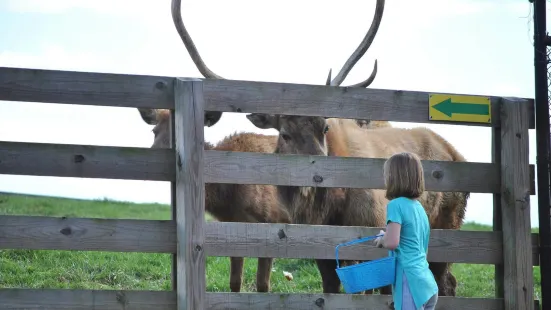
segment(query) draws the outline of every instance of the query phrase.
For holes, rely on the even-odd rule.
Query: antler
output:
[[[383,15],[385,0],[377,0],[374,17],[371,25],[367,33],[359,45],[346,62],[343,67],[337,75],[334,80],[331,81],[331,75],[332,71],[330,68],[326,83],[327,86],[340,86],[348,74],[357,62],[365,53],[373,41],[377,33]],[[352,87],[368,87],[373,81],[377,73],[377,60],[375,60],[374,68],[370,76],[365,80],[359,83],[349,86]]]
[[[330,69],[325,85],[336,86],[340,86],[350,71],[364,54],[370,46],[374,39],[378,30],[383,15],[385,0],[377,0],[374,17],[371,25],[367,33],[360,44],[346,62],[333,81],[331,81],[332,70]],[[221,79],[226,79],[218,75],[208,68],[202,59],[191,37],[184,26],[181,13],[181,0],[172,0],[171,11],[174,24],[178,33],[193,61],[202,75],[206,78]],[[372,83],[376,76],[377,72],[377,60],[375,60],[373,71],[367,79],[359,83],[349,86],[352,87],[367,87]]]
[[[177,31],[193,61],[200,72],[205,78],[220,79],[225,79],[218,75],[208,68],[202,59],[191,37],[184,26],[181,13],[181,0],[172,0],[171,8],[172,18]],[[205,111],[204,116],[204,126],[210,127],[216,124],[220,119],[223,113],[218,111]]]
[[[225,79],[218,75],[209,69],[203,61],[194,43],[186,29],[184,25],[182,20],[181,9],[181,0],[172,0],[171,11],[174,24],[181,38],[193,61],[202,75],[206,78],[221,79]]]

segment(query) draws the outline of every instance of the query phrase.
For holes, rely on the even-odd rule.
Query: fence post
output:
[[[501,154],[502,150],[501,139],[501,128],[497,127],[492,127],[492,163],[499,165],[501,165]],[[501,193],[494,193],[493,196],[493,231],[497,231],[502,232],[502,220]],[[495,277],[495,298],[504,298],[504,286],[503,288],[504,283],[503,276],[504,278],[503,264],[495,264],[495,269],[494,273]]]
[[[532,253],[530,211],[530,179],[528,154],[529,150],[529,138],[528,134],[529,118],[528,104],[525,100],[517,99],[503,98],[501,102],[501,208],[503,238],[503,246],[504,294],[505,310],[534,310],[533,294],[534,290],[533,282]]]
[[[174,126],[176,139],[175,143],[176,165],[176,222],[177,244],[177,310],[194,310],[205,309],[205,292],[206,288],[204,243],[204,202],[205,198],[203,173],[204,167],[203,150],[204,146],[204,118],[203,85],[201,80],[195,79],[183,79],[177,78],[174,85],[175,107],[175,122]]]

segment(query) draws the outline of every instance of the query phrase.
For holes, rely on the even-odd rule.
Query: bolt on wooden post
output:
[[[203,151],[204,139],[203,85],[201,80],[195,79],[184,79],[176,78],[174,84],[175,112],[175,122],[174,127],[175,131],[176,181],[176,222],[177,244],[177,310],[184,310],[206,309],[205,298],[206,285],[204,243],[205,238],[204,231],[204,202],[205,198],[203,173],[204,167]]]

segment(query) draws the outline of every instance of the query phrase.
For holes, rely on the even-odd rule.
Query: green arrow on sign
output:
[[[453,113],[458,114],[485,115],[489,115],[489,105],[481,104],[477,104],[456,102],[452,102],[451,98],[448,98],[439,103],[434,105],[433,108],[451,118]]]

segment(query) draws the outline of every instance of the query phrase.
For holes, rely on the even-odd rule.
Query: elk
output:
[[[271,185],[253,185],[231,184],[205,183],[205,210],[220,222],[275,223],[290,223],[290,217],[287,211],[279,201],[275,187]],[[252,133],[240,133],[227,136],[215,146],[205,141],[205,150],[271,153],[274,152],[278,136]],[[141,118],[148,124],[153,125],[154,141],[151,148],[170,148],[170,110],[158,110],[148,111],[140,110]],[[257,273],[257,292],[268,292],[270,288],[270,280],[273,258],[258,258]],[[243,265],[244,261],[242,257],[230,257],[230,290],[238,293],[241,289],[242,283]]]
[[[211,184],[205,184],[206,197],[205,206],[207,211],[220,221],[271,223],[287,223],[291,221],[286,210],[277,199],[276,187],[269,185]],[[242,133],[229,136],[215,146],[205,143],[205,150],[225,150],[243,152],[274,152],[278,137],[248,133]],[[173,0],[171,8],[172,18],[177,31],[192,59],[200,72],[205,78],[218,79],[224,79],[208,68],[202,59],[183,23],[181,13],[181,0]],[[153,132],[155,136],[151,148],[170,148],[170,112],[166,110],[158,110],[137,108],[141,116],[147,124],[154,125]],[[373,40],[382,16],[384,1],[378,0],[377,9],[377,17],[365,37],[348,62],[352,62],[352,66],[361,58]],[[269,258],[259,258],[257,273],[257,292],[269,292],[270,282],[270,271],[273,260]],[[243,258],[232,257],[230,271],[230,288],[232,292],[240,292],[242,282]],[[357,128],[382,128],[391,126],[387,121],[374,121],[363,119],[357,119]],[[204,126],[210,127],[215,125],[221,118],[223,112],[211,111],[204,111]],[[374,69],[368,79],[349,87],[368,87],[373,81],[377,72],[377,61],[375,61]],[[330,69],[326,85],[337,85],[330,80],[331,71]]]
[[[280,132],[275,153],[290,154],[378,158],[389,158],[394,152],[409,151],[415,153],[425,160],[441,160],[462,162],[467,161],[453,146],[440,136],[426,128],[404,129],[394,128],[387,122],[381,121],[376,129],[371,127],[361,128],[374,122],[362,119],[342,119],[319,117],[271,115],[260,113],[253,113],[246,116],[256,127],[264,129],[273,128]],[[384,190],[364,189],[343,189],[282,186],[278,186],[279,197],[286,206],[294,223],[317,225],[361,226],[385,227],[386,207],[387,200],[384,196]],[[459,229],[463,224],[469,192],[426,192],[422,197],[421,202],[424,206],[430,219],[431,228],[444,229]],[[376,34],[384,10],[384,0],[377,0],[374,19],[366,37],[347,61],[335,78],[331,81],[331,69],[327,78],[326,86],[339,86],[355,64],[364,54]],[[457,283],[450,269],[451,263],[429,263],[438,284],[440,296],[455,296]],[[340,282],[335,271],[336,264],[334,260],[316,260],[322,279],[324,293],[339,293]],[[365,81],[352,86],[367,87],[372,81],[377,69],[376,60],[374,73]],[[381,293],[389,293],[389,287],[384,287]]]
[[[354,120],[319,117],[276,115],[253,113],[246,116],[256,127],[263,129],[272,128],[278,130],[279,136],[275,153],[288,154],[373,158],[389,158],[392,154],[405,151],[417,154],[421,159],[430,160],[465,162],[466,160],[449,142],[429,129],[420,127],[411,129],[395,128],[360,128]],[[385,227],[386,205],[388,201],[385,197],[385,191],[381,189],[363,189],[351,188],[345,190],[321,187],[277,186],[279,199],[286,207],[294,223],[316,225]],[[445,229],[459,229],[463,223],[469,192],[439,192],[425,191],[420,200],[427,213],[432,228]],[[450,263],[429,263],[430,267],[437,282],[440,296],[455,296],[456,280],[450,271]],[[340,281],[335,271],[336,265],[335,260],[317,260],[316,262],[321,273],[324,293],[339,293]],[[382,174],[368,177],[382,178]]]
[[[225,184],[211,183],[205,183],[205,210],[220,222],[278,223],[291,223],[290,215],[284,205],[279,202],[276,186],[269,185]],[[255,133],[243,132],[233,134],[226,137],[216,145],[205,142],[204,150],[211,150],[245,152],[274,153],[278,137],[274,135],[264,135]],[[153,131],[155,137],[151,148],[170,148],[170,126],[171,118],[169,110],[156,110],[138,109],[143,121],[150,125],[154,125]],[[258,258],[257,273],[257,292],[266,292],[270,291],[270,280],[273,258]],[[230,257],[230,290],[238,293],[241,289],[242,283],[243,265],[244,261],[242,257]],[[377,128],[377,123],[369,123],[367,128]]]

